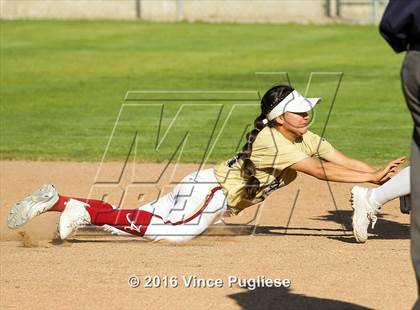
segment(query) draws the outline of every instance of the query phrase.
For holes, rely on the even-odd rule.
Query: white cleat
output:
[[[29,196],[26,197],[22,200],[14,204],[9,213],[7,221],[8,227],[12,229],[15,229],[23,225],[33,218],[45,212],[51,208],[58,201],[59,197],[56,189],[51,183],[43,185]]]
[[[133,237],[134,235],[131,234],[124,231],[118,229],[112,226],[106,224],[102,226],[102,229],[106,232],[108,232],[112,234],[112,235],[125,236],[129,236]]]
[[[66,239],[69,235],[76,231],[78,228],[86,225],[91,224],[91,219],[89,214],[85,207],[89,205],[75,199],[71,199],[67,201],[66,206],[64,210],[61,214],[59,221],[59,235],[62,240]]]
[[[352,218],[353,233],[355,238],[357,242],[362,243],[366,242],[368,238],[368,228],[370,223],[372,223],[372,230],[377,222],[377,218],[376,214],[380,211],[381,206],[376,204],[371,200],[372,190],[364,187],[358,186],[354,186],[351,191],[351,205],[354,210]]]

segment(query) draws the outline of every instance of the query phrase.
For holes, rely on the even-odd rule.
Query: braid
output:
[[[246,143],[243,147],[239,155],[243,162],[241,167],[241,171],[242,177],[247,180],[245,188],[245,199],[251,199],[255,198],[259,188],[260,184],[259,179],[255,177],[256,171],[256,167],[250,158],[252,151],[252,146],[258,134],[265,126],[263,122],[266,116],[262,113],[254,120],[254,129],[247,133],[246,138]]]
[[[276,106],[288,95],[295,89],[287,85],[276,85],[266,92],[261,101],[261,113],[254,121],[254,129],[247,133],[246,138],[246,142],[241,151],[237,156],[237,159],[242,159],[241,174],[246,181],[244,198],[251,200],[256,196],[260,186],[260,182],[256,176],[256,167],[251,158],[253,144],[259,132],[267,125],[270,127],[274,127],[277,121],[273,120],[269,121],[268,124],[264,124],[263,120],[265,119],[267,114]]]

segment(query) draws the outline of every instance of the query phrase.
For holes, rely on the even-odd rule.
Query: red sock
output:
[[[105,225],[109,225],[133,235],[143,236],[146,231],[149,224],[153,215],[152,213],[143,210],[121,209],[115,209],[106,211],[102,209],[90,206],[92,207],[86,207],[86,209],[90,215],[92,224],[100,226]]]
[[[52,208],[47,211],[52,211],[63,212],[65,208],[66,204],[69,199],[73,199],[89,204],[90,206],[95,208],[99,210],[107,211],[114,210],[114,208],[109,203],[99,200],[90,199],[76,198],[63,196],[59,195],[59,199]]]

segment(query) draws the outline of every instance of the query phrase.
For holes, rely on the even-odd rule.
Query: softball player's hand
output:
[[[405,159],[405,157],[400,157],[400,158],[390,161],[387,165],[373,173],[374,178],[372,183],[374,183],[380,185],[386,182],[393,176],[397,173],[399,172],[398,166],[403,163],[404,163]]]

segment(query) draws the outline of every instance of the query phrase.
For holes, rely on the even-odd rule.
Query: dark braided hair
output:
[[[292,87],[285,85],[278,85],[269,89],[262,98],[261,103],[261,113],[254,121],[254,129],[246,134],[246,142],[241,151],[238,155],[238,159],[242,159],[241,174],[244,179],[247,180],[245,188],[244,198],[250,200],[254,199],[260,187],[260,183],[256,176],[256,165],[251,161],[252,146],[259,132],[267,125],[270,127],[274,127],[276,123],[275,119],[265,124],[263,122],[267,114],[294,90]]]

